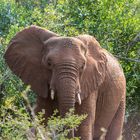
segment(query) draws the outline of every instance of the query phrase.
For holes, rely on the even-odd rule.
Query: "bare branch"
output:
[[[130,47],[133,46],[137,43],[140,42],[140,31],[134,38],[133,40],[128,43],[129,48]]]
[[[140,59],[136,59],[128,58],[116,55],[114,55],[115,57],[120,59],[133,62],[140,63]]]
[[[133,41],[131,41],[126,45],[128,46],[126,50],[126,55],[130,49],[134,46],[136,45],[136,43],[140,42],[140,32],[131,40]]]

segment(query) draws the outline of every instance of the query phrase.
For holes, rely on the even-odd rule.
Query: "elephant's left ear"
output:
[[[81,35],[76,38],[80,39],[82,41],[87,49],[87,51],[86,56],[85,56],[87,60],[86,67],[82,75],[82,77],[80,81],[82,93],[81,97],[82,99],[88,96],[88,94],[89,94],[97,90],[98,88],[103,82],[105,78],[106,68],[106,64],[107,60],[105,55],[104,53],[105,49],[104,51],[100,46],[100,45],[94,37],[89,35]]]

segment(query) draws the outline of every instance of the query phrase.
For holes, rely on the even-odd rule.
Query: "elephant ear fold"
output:
[[[22,79],[22,81],[26,84],[30,85],[32,90],[36,92],[39,96],[46,98],[48,94],[48,82],[47,84],[48,75],[47,71],[42,64],[41,65],[42,60],[44,41],[45,41],[52,37],[57,36],[56,34],[47,30],[41,28],[37,26],[31,26],[29,27],[24,29],[16,34],[10,42],[4,56],[6,62],[10,68],[13,72],[15,74]]]
[[[94,37],[89,35],[81,35],[76,38],[80,39],[85,45],[86,48],[87,46],[87,51],[86,56],[85,56],[87,60],[86,65],[86,67],[84,71],[80,81],[82,90],[81,97],[82,98],[89,96],[87,95],[97,90],[98,88],[103,82],[105,78],[106,68],[106,64],[107,60],[105,55],[103,51],[104,51],[100,46],[100,45]]]

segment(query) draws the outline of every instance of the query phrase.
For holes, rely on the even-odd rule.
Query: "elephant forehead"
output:
[[[78,47],[82,44],[81,43],[78,39],[71,37],[56,37],[49,39],[45,44],[48,46],[52,46],[52,47],[56,46],[56,47],[71,48],[76,48],[74,49],[78,48],[80,48]]]

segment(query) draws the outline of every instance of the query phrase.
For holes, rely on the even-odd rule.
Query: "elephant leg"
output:
[[[79,127],[77,133],[76,131],[76,136],[80,137],[81,139],[82,140],[92,140],[93,138],[93,126],[95,119],[96,102],[96,98],[95,94],[90,94],[92,95],[87,98],[88,99],[83,100],[81,105],[78,105],[77,103],[76,108],[76,113],[80,115],[83,114],[87,114],[87,118],[83,121]]]
[[[53,101],[49,98],[43,98],[39,96],[37,98],[36,104],[34,110],[35,114],[38,114],[38,112],[42,112],[40,111],[45,110],[44,119],[45,117],[45,124],[47,124],[48,118],[49,117],[53,114],[53,111],[55,107],[54,106],[55,103],[52,103],[55,101]]]
[[[105,140],[119,140],[120,137],[121,139],[123,126],[125,111],[125,101],[123,101],[125,100],[121,101],[118,109],[112,121],[110,126],[109,126],[107,134],[105,138]]]
[[[79,135],[81,138],[81,140],[92,140],[93,139],[92,132],[92,125],[93,127],[92,123],[91,118],[87,117],[87,118],[80,126],[78,130],[78,133],[81,135]]]

